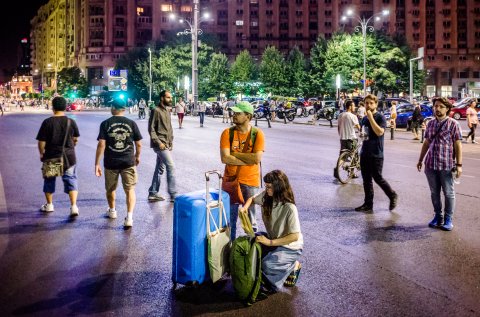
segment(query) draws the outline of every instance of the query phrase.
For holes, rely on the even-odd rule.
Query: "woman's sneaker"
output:
[[[47,204],[49,203],[42,205],[40,209],[43,212],[53,212],[54,210],[54,205],[52,204]]]
[[[110,218],[111,219],[116,219],[117,217],[117,211],[115,209],[109,208],[106,213],[106,217]]]

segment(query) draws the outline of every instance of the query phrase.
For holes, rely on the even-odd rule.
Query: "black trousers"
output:
[[[374,190],[373,187],[373,180],[378,184],[389,198],[391,198],[396,194],[382,175],[383,164],[384,158],[379,158],[365,157],[361,156],[361,172],[363,180],[363,184],[365,196],[364,204],[369,207],[373,207]]]
[[[470,131],[467,137],[467,140],[471,135],[472,139],[472,142],[475,141],[475,132],[477,125],[478,124],[472,124],[472,127],[471,125]]]

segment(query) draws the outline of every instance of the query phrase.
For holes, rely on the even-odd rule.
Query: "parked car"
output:
[[[412,113],[413,115],[414,106],[410,104],[402,104],[397,106],[397,110],[396,127],[405,127],[408,129],[410,128]],[[424,118],[428,117],[433,116],[433,112],[431,108],[425,105],[421,105],[421,113]],[[387,127],[391,126],[390,125],[390,110],[384,113],[387,123]]]
[[[81,111],[82,109],[82,105],[79,103],[73,102],[68,104],[67,103],[66,111]]]
[[[454,107],[451,110],[449,116],[455,119],[456,120],[458,120],[462,118],[466,118],[466,111],[469,106],[469,105],[473,99],[475,99],[477,103],[475,107],[475,109],[478,113],[480,110],[480,98],[470,97],[468,97],[454,103]]]

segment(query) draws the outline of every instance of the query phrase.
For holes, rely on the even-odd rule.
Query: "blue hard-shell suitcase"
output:
[[[227,220],[230,220],[230,200],[229,196],[226,192],[222,191],[222,196],[219,200],[219,189],[209,189],[209,175],[216,174],[219,178],[219,188],[221,188],[221,173],[217,171],[213,171],[205,173],[206,179],[206,190],[201,190],[177,196],[175,200],[173,214],[174,218],[173,223],[173,246],[172,269],[172,280],[175,288],[177,283],[185,285],[195,285],[200,284],[209,279],[209,269],[207,255],[207,249],[208,245],[206,228],[207,204],[205,192],[209,192],[209,203],[213,217],[218,218],[220,208],[222,204],[225,209]],[[213,222],[210,225],[212,231],[215,230]]]

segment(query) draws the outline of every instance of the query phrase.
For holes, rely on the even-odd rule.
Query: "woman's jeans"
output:
[[[160,188],[161,182],[161,178],[166,167],[167,175],[168,192],[171,197],[175,197],[176,193],[175,176],[175,168],[173,160],[171,156],[171,151],[167,149],[161,150],[158,148],[154,148],[154,152],[158,155],[157,156],[156,164],[153,176],[151,185],[149,189],[149,195],[154,195],[158,193]]]
[[[200,122],[201,125],[203,125],[205,116],[205,112],[199,112]]]
[[[442,203],[440,195],[440,191],[443,190],[444,197],[445,201],[445,216],[452,218],[453,216],[455,205],[455,195],[453,179],[453,175],[452,171],[448,170],[439,170],[425,169],[425,173],[428,181],[431,193],[431,198],[434,209],[435,215],[442,215]]]

